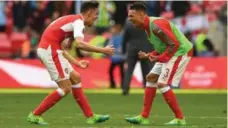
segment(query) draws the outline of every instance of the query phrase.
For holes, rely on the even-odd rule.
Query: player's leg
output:
[[[74,71],[73,70],[70,74],[70,78],[72,85],[72,94],[75,100],[78,104],[86,117],[90,117],[93,116],[93,113],[87,99],[86,98],[86,97],[81,87],[81,83],[80,74],[78,72]]]
[[[143,77],[143,86],[145,89],[147,81],[147,76],[150,72],[152,68],[155,63],[152,63],[148,60],[140,60],[141,65],[141,69]]]
[[[112,88],[116,88],[116,84],[114,79],[114,75],[113,75],[115,67],[116,67],[116,64],[112,62],[110,65],[109,69],[109,73],[110,85],[109,87]]]
[[[65,79],[67,80],[63,80],[58,82],[57,83],[59,87],[59,88],[49,94],[41,103],[33,112],[34,115],[40,116],[46,111],[53,106],[66,95],[71,91],[71,84],[69,79]]]
[[[53,81],[56,81],[57,85],[58,83],[59,88],[49,94],[37,107],[34,111],[30,113],[28,117],[28,121],[33,123],[40,124],[48,124],[41,118],[42,114],[52,107],[66,95],[71,91],[71,83],[69,79],[69,75],[67,67],[68,66],[66,62],[68,61],[64,60],[62,56],[58,54],[57,54],[54,59],[53,56],[50,55],[51,51],[49,48],[48,50],[42,49],[38,49],[38,51],[37,52],[39,57],[48,70],[51,77]]]
[[[133,50],[129,50],[128,53],[129,53],[127,57],[126,64],[127,62],[127,69],[125,73],[124,72],[124,76],[122,88],[122,94],[124,95],[128,95],[129,93],[130,88],[130,84],[131,80],[135,65],[136,65],[138,59],[138,55],[134,53],[138,53],[133,49]]]
[[[151,109],[153,101],[156,95],[157,85],[156,83],[158,79],[159,75],[154,73],[149,73],[146,78],[147,81],[146,86],[144,93],[144,101],[143,108],[141,114],[144,118],[148,118],[150,114]]]
[[[87,118],[87,123],[89,124],[93,124],[103,122],[109,119],[109,115],[102,115],[94,114],[92,110],[84,93],[81,87],[81,83],[80,74],[77,72],[73,70],[72,71],[70,74],[70,78],[72,85],[72,94],[74,98],[80,107],[84,114]]]
[[[157,88],[157,84],[156,83],[159,77],[159,75],[161,72],[162,63],[155,63],[155,64],[151,71],[147,76],[146,79],[147,81],[145,90],[144,95],[144,101],[143,108],[141,114],[141,115],[131,118],[126,118],[126,122],[127,121],[131,123],[140,124],[148,124],[149,122],[148,117],[149,117],[152,105],[152,103],[155,97]]]
[[[190,57],[186,56],[180,56],[178,57],[173,57],[169,62],[164,64],[162,68],[162,72],[158,80],[158,87],[163,95],[164,98],[167,103],[175,115],[176,118],[168,123],[165,124],[170,125],[186,125],[186,123],[184,119],[184,117],[177,101],[176,97],[171,88],[171,85],[178,84],[179,84],[181,77],[183,74],[184,70],[186,67],[190,59]]]
[[[122,89],[123,87],[122,88],[123,84],[124,80],[123,81],[124,77],[124,61],[123,61],[119,63],[120,69],[120,74],[121,78],[120,78],[121,80],[120,85]]]
[[[157,81],[159,77],[159,76],[161,73],[161,69],[163,64],[158,62],[157,62],[149,73],[146,78],[147,81],[145,90],[144,95],[144,102],[143,109],[141,113],[141,114],[144,118],[148,118],[149,117],[152,105],[152,103],[156,95],[157,85]]]
[[[52,107],[66,95],[71,91],[71,84],[69,79],[68,79],[66,80],[65,80],[57,82],[59,86],[59,88],[52,92],[47,96],[45,98],[34,110],[34,111],[29,114],[28,119],[29,122],[39,124],[48,124],[42,119],[41,115]]]

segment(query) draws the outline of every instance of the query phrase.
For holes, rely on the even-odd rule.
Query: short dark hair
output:
[[[138,10],[146,12],[147,7],[146,6],[144,2],[137,2],[133,3],[130,7],[130,10]]]
[[[81,5],[81,7],[80,12],[83,13],[89,10],[90,9],[95,9],[99,7],[99,3],[95,1],[86,1],[88,2],[83,2]]]

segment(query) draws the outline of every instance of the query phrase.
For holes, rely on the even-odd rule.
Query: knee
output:
[[[146,78],[147,82],[149,82],[156,83],[158,79],[159,75],[151,73],[147,75]]]
[[[157,84],[159,89],[161,92],[162,93],[164,93],[170,90],[171,88],[169,85],[161,83],[159,83]]]
[[[64,86],[66,87],[62,87],[60,88],[64,91],[65,95],[66,95],[71,92],[71,86]]]
[[[74,85],[75,85],[81,82],[81,78],[79,74],[75,75],[71,75],[70,80],[73,86]]]
[[[65,80],[63,80],[56,83],[59,85],[59,89],[58,89],[60,94],[63,96],[66,95],[71,92],[71,83],[69,79]]]
[[[159,89],[169,86],[167,84],[159,83],[157,84],[158,88],[161,88]]]

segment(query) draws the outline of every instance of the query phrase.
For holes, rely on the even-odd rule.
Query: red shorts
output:
[[[191,56],[187,55],[183,55],[185,56],[181,56],[175,57],[177,56],[172,57],[167,63],[164,63],[156,62],[154,66],[150,72],[151,73],[160,75],[159,76],[157,83],[161,83],[171,85],[175,87],[178,87],[180,81],[187,65],[189,62],[191,58]]]

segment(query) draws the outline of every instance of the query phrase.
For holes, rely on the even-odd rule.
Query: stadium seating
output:
[[[10,39],[12,43],[12,52],[15,53],[16,53],[21,50],[22,44],[28,39],[26,34],[25,33],[13,32],[11,35]]]
[[[0,46],[0,57],[10,57],[12,54],[11,49],[12,45],[10,40],[9,39],[6,33],[0,33],[0,43],[1,41]]]

